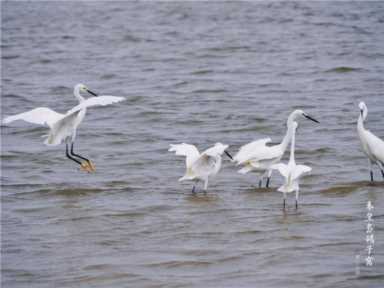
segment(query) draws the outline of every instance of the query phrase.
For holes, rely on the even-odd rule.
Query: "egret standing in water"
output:
[[[7,117],[3,120],[4,125],[17,120],[23,120],[30,123],[41,125],[47,125],[50,129],[44,144],[55,146],[60,144],[64,141],[66,144],[66,156],[73,161],[80,165],[81,169],[88,172],[94,172],[95,168],[93,164],[89,159],[74,152],[74,144],[76,136],[76,132],[86,113],[88,107],[95,106],[103,106],[119,102],[125,100],[125,97],[107,96],[99,96],[90,90],[83,84],[77,84],[74,88],[74,95],[80,103],[64,114],[59,113],[45,107],[39,107],[29,111],[15,115]],[[93,97],[86,99],[79,92],[85,92],[98,97]]]
[[[206,150],[200,154],[198,150],[195,146],[190,144],[183,143],[181,144],[171,144],[168,151],[173,152],[177,155],[186,156],[186,171],[184,176],[179,179],[179,181],[190,180],[195,180],[197,183],[199,180],[204,181],[204,191],[206,191],[208,187],[208,182],[209,178],[215,176],[219,171],[221,167],[222,161],[222,157],[221,157],[224,152],[231,158],[230,154],[226,151],[225,151],[228,147],[228,145],[217,143],[212,147]],[[195,191],[195,184],[191,192],[194,193]]]
[[[295,198],[295,202],[296,210],[298,207],[299,185],[299,180],[304,174],[308,173],[312,170],[311,167],[304,165],[296,165],[295,160],[294,152],[295,148],[295,133],[298,125],[297,122],[292,122],[292,138],[291,143],[290,158],[288,164],[280,163],[272,165],[271,169],[277,169],[280,173],[285,179],[285,184],[278,188],[278,191],[282,192],[284,198],[283,202],[283,206],[285,209],[286,198],[286,194],[295,191],[296,193]]]
[[[271,138],[266,138],[254,141],[241,147],[238,153],[233,157],[237,164],[238,165],[243,165],[244,167],[237,172],[245,174],[251,171],[255,171],[263,173],[259,182],[259,188],[262,184],[262,180],[267,176],[266,187],[269,187],[270,178],[272,174],[272,165],[278,163],[281,159],[293,135],[293,123],[299,116],[313,121],[319,123],[317,120],[311,117],[302,110],[294,110],[289,116],[287,122],[287,131],[285,136],[280,144],[272,146],[267,146],[267,143],[271,142]]]
[[[384,141],[379,138],[372,133],[364,127],[364,121],[366,118],[368,113],[368,109],[364,101],[359,103],[360,114],[357,123],[357,129],[358,133],[362,146],[364,152],[368,158],[369,163],[370,167],[370,177],[372,182],[374,181],[373,176],[373,164],[377,164],[380,168],[383,179],[384,179]]]

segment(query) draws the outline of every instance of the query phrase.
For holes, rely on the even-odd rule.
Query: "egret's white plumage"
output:
[[[195,146],[190,144],[183,143],[181,144],[171,144],[168,151],[173,152],[177,155],[186,156],[186,171],[184,176],[179,179],[179,181],[190,180],[199,180],[204,181],[204,190],[206,191],[208,187],[208,182],[209,178],[216,175],[219,171],[221,167],[222,159],[221,157],[222,155],[228,147],[228,145],[217,143],[212,147],[206,150],[200,154],[198,150]]]
[[[7,124],[17,120],[22,120],[33,124],[42,125],[46,125],[52,128],[53,124],[66,115],[62,114],[45,107],[39,107],[26,112],[4,118],[3,123],[3,124]]]
[[[364,101],[359,103],[360,114],[358,119],[357,126],[358,135],[360,139],[362,146],[364,152],[368,158],[370,166],[370,171],[371,181],[373,181],[373,173],[372,169],[373,164],[377,164],[381,171],[383,177],[384,179],[384,141],[376,136],[371,132],[364,127],[364,121],[366,118],[368,113],[368,109]]]
[[[73,145],[76,135],[77,128],[85,116],[87,108],[94,106],[103,106],[119,102],[125,100],[125,97],[109,96],[99,96],[91,91],[83,84],[77,84],[74,88],[74,94],[80,103],[68,111],[64,114],[59,113],[54,111],[49,108],[43,107],[36,108],[26,112],[11,116],[6,117],[3,121],[4,125],[17,120],[22,120],[34,124],[43,125],[47,125],[50,129],[46,139],[44,142],[47,145],[58,145],[65,141],[70,142],[72,146],[71,149],[71,153],[73,152]],[[84,160],[90,161],[82,156],[75,154],[69,154],[69,150],[67,146],[67,156],[79,164],[82,164],[80,162],[72,157],[70,156],[76,156]],[[98,97],[93,97],[86,99],[81,96],[80,92],[87,92]]]
[[[114,96],[106,95],[102,95],[100,96],[99,96],[88,98],[83,101],[79,104],[74,107],[67,112],[66,115],[77,112],[78,111],[89,107],[96,106],[104,106],[120,102],[126,99],[125,98],[125,97]]]
[[[47,138],[44,143],[47,145],[59,145],[64,140],[68,137],[72,136],[74,141],[76,134],[76,130],[78,126],[84,118],[86,112],[86,108],[94,106],[104,106],[116,103],[124,100],[124,97],[110,96],[98,96],[86,99],[68,111],[62,118],[55,122],[51,128]]]
[[[284,196],[284,208],[285,206],[286,193],[289,193],[295,191],[296,193],[295,197],[296,201],[296,209],[297,207],[299,192],[299,181],[302,176],[308,173],[312,170],[311,167],[304,165],[297,165],[295,161],[294,151],[295,149],[295,134],[297,127],[297,122],[293,122],[292,127],[292,138],[291,143],[290,158],[288,164],[280,163],[272,165],[270,168],[278,170],[285,180],[284,184],[278,188],[278,191],[282,192]]]
[[[191,166],[197,159],[200,155],[199,151],[198,150],[195,146],[190,144],[183,143],[181,144],[170,144],[170,147],[168,151],[173,152],[175,152],[175,155],[181,156],[185,156],[186,158],[186,163],[187,171]]]
[[[262,174],[259,184],[260,187],[263,179],[267,174],[267,182],[266,187],[268,187],[270,178],[273,170],[271,166],[279,162],[281,159],[292,137],[293,133],[292,123],[299,117],[304,117],[318,123],[318,121],[314,119],[301,110],[294,110],[289,116],[287,122],[287,129],[286,134],[280,144],[271,146],[266,145],[271,142],[271,138],[266,138],[254,141],[241,147],[238,153],[234,157],[234,161],[239,165],[243,165],[243,168],[237,171],[242,174],[245,174],[251,171],[261,172]]]

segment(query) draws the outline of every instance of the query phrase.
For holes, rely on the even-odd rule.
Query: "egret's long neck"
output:
[[[286,134],[283,139],[280,145],[281,145],[283,151],[285,151],[292,137],[293,133],[293,127],[292,123],[288,122],[287,123],[288,127],[287,128]]]
[[[357,129],[360,130],[360,131],[365,129],[364,127],[364,123],[365,117],[361,114],[363,113],[360,113],[357,124]]]
[[[292,162],[295,162],[295,157],[294,159],[295,155],[294,153],[295,151],[295,131],[292,132],[291,146],[290,155],[290,160],[288,161]]]
[[[77,88],[74,89],[74,94],[77,99],[78,99],[79,103],[83,102],[85,99],[82,95],[81,97],[80,90]]]

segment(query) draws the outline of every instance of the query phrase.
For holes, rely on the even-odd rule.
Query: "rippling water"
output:
[[[369,109],[367,126],[383,139],[384,2],[232,3],[119,2],[2,2],[2,113],[7,115],[22,112],[37,106],[47,106],[63,112],[77,103],[71,93],[73,85],[81,81],[100,94],[123,95],[129,99],[119,105],[90,109],[78,133],[77,150],[95,161],[96,174],[86,174],[65,158],[64,147],[44,147],[41,136],[46,129],[23,123],[2,126],[2,285],[6,287],[383,287],[384,262],[383,181],[370,185],[367,162],[360,148],[356,133],[357,103],[365,99]],[[255,139],[270,136],[277,143],[284,136],[287,114],[299,107],[321,121],[320,125],[301,119],[297,139],[297,161],[311,166],[314,172],[303,180],[299,211],[295,211],[293,197],[289,197],[287,213],[282,212],[282,195],[275,190],[282,181],[275,173],[271,189],[258,189],[255,175],[239,175],[227,159],[219,176],[210,182],[209,193],[191,195],[191,184],[176,182],[184,171],[184,160],[166,151],[170,143],[189,142],[203,150],[218,141],[229,144],[231,153],[235,153],[240,146]],[[362,262],[366,253],[366,201],[374,204],[375,266],[361,266],[360,275],[355,275],[355,256],[360,253]],[[379,172],[375,170],[376,179],[381,180]]]

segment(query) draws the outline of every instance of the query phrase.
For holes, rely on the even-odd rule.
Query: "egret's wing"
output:
[[[235,161],[239,164],[241,164],[251,159],[254,154],[259,150],[263,150],[267,143],[271,142],[271,138],[265,138],[263,139],[257,140],[242,146],[237,154],[233,157]]]
[[[64,114],[61,114],[54,111],[48,108],[44,107],[40,107],[29,111],[11,116],[6,117],[3,121],[4,124],[7,124],[17,120],[22,120],[31,123],[41,125],[47,125],[51,128],[55,122],[64,117]]]
[[[228,147],[228,145],[224,145],[220,143],[219,143],[214,146],[206,150],[201,154],[205,154],[212,157],[216,157],[222,155],[224,152]]]
[[[199,158],[200,154],[198,150],[195,146],[190,144],[183,143],[181,144],[170,144],[170,147],[168,151],[173,152],[175,152],[176,155],[185,156],[186,156],[186,166],[189,167],[191,166],[194,161],[196,161],[197,158]]]
[[[366,130],[365,133],[366,138],[366,142],[369,148],[373,155],[383,163],[384,163],[384,141],[379,138],[368,130]]]
[[[272,169],[278,170],[283,177],[288,178],[289,173],[289,169],[287,164],[281,163],[277,163],[279,164],[275,164],[271,166],[271,170]]]
[[[279,161],[281,160],[279,159],[283,156],[284,150],[283,152],[280,145],[276,145],[274,146],[260,146],[260,148],[256,150],[251,154],[249,156],[247,161],[243,162],[243,164],[246,163],[253,166],[255,168],[262,169],[266,169],[271,165]]]
[[[284,152],[282,149],[281,145],[275,145],[273,146],[263,146],[263,148],[255,152],[252,156],[251,160],[255,161],[259,161],[261,162],[266,161],[268,162],[277,158],[281,158],[283,156]]]
[[[69,110],[66,114],[67,115],[74,113],[79,110],[93,106],[104,106],[119,102],[120,102],[126,99],[125,97],[111,96],[99,96],[95,97],[92,97],[85,100],[83,102]]]
[[[44,143],[47,145],[51,145],[53,146],[58,145],[64,140],[68,137],[72,136],[74,132],[74,128],[76,123],[77,117],[80,110],[77,111],[67,115],[58,121],[54,123],[50,130],[48,135],[47,138]]]
[[[293,172],[292,173],[292,180],[295,180],[299,178],[304,174],[309,173],[312,169],[311,167],[304,165],[296,165]]]

